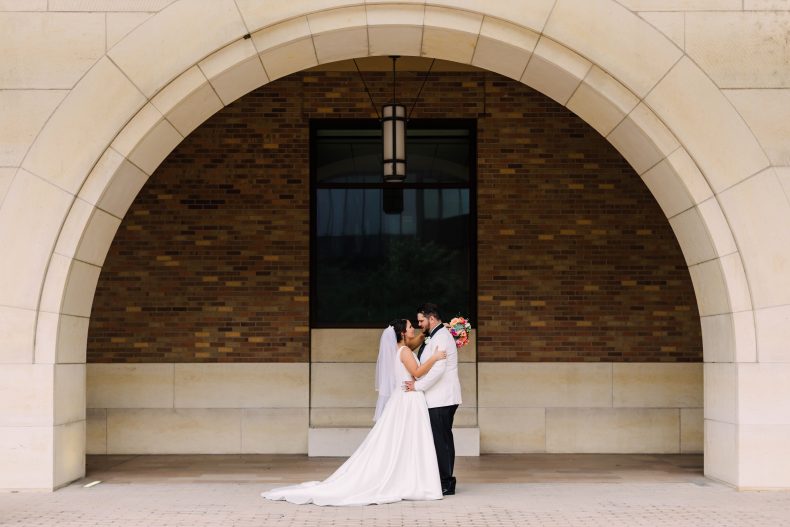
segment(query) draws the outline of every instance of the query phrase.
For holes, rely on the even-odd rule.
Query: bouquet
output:
[[[447,326],[447,327],[454,339],[457,347],[458,348],[465,346],[469,341],[469,332],[472,330],[471,325],[467,319],[459,315],[451,320]]]

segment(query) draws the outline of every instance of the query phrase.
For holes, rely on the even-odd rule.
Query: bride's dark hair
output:
[[[394,319],[388,324],[393,327],[395,331],[397,341],[399,342],[404,339],[404,334],[407,328],[407,319]]]

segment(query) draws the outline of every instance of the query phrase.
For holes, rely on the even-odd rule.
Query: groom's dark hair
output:
[[[418,309],[418,313],[420,313],[427,318],[433,316],[439,320],[443,320],[442,319],[439,308],[436,304],[430,303],[425,303]]]

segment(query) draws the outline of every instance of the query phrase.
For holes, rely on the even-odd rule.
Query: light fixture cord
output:
[[[367,93],[374,109],[376,113],[378,121],[381,121],[382,119],[381,115],[379,114],[377,106],[376,106],[371,93],[359,68],[355,58],[353,61]]]
[[[398,57],[396,56],[391,56],[393,69],[393,88],[392,105],[395,106],[396,104],[396,61]]]
[[[407,117],[407,121],[410,120],[411,115],[415,108],[420,96],[429,76],[434,65],[436,59],[433,59],[425,76],[422,84],[418,92],[411,109]]]

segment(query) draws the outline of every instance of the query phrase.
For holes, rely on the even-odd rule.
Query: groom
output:
[[[456,479],[453,475],[455,452],[452,430],[454,415],[461,401],[461,391],[458,373],[458,360],[456,344],[452,336],[442,323],[437,305],[426,302],[418,311],[417,318],[420,328],[429,335],[418,352],[418,361],[428,360],[438,350],[444,350],[447,354],[447,359],[436,362],[429,372],[416,381],[407,381],[404,388],[408,391],[423,391],[428,406],[443,495],[455,495]]]

